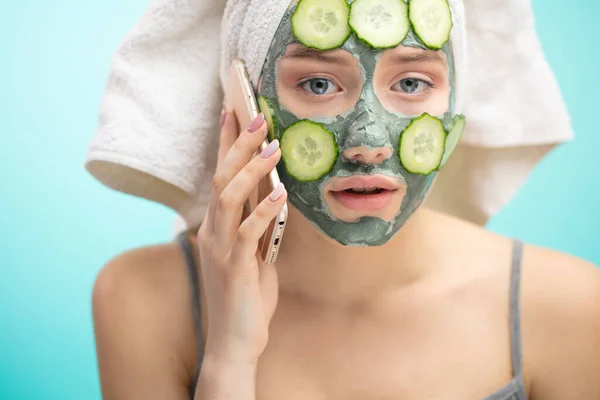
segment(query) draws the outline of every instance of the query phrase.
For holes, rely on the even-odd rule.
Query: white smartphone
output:
[[[231,65],[225,96],[225,103],[227,108],[235,113],[238,123],[238,132],[247,128],[254,119],[260,113],[255,96],[244,62],[236,58]],[[260,240],[258,249],[264,262],[270,264],[275,262],[280,247],[288,216],[287,202],[281,211],[270,224]],[[262,179],[247,201],[244,213],[244,218],[250,214],[262,200],[266,198],[281,181],[276,169],[273,169],[266,177]],[[268,139],[264,140],[256,154],[268,145]]]

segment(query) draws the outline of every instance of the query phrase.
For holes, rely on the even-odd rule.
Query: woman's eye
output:
[[[428,82],[419,79],[413,78],[407,78],[401,80],[397,82],[392,86],[392,90],[397,91],[401,91],[410,94],[417,94],[421,93],[428,88],[434,86]]]
[[[312,94],[319,95],[331,94],[337,92],[337,85],[329,79],[319,78],[314,78],[308,80],[301,83],[301,87],[306,91]]]

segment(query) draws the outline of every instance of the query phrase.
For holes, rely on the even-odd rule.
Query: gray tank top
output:
[[[481,400],[527,400],[522,370],[522,357],[520,311],[519,300],[522,252],[523,246],[521,241],[515,240],[513,248],[511,274],[510,281],[509,304],[510,310],[509,314],[510,344],[511,358],[513,378],[510,382],[498,391]],[[195,378],[190,388],[190,398],[193,399],[199,373],[204,354],[202,332],[202,318],[200,302],[200,293],[198,271],[194,255],[194,250],[186,234],[180,235],[177,239],[183,253],[188,272],[191,290],[191,299],[198,352],[198,361],[195,373]]]

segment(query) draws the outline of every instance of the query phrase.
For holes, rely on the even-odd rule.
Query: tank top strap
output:
[[[520,288],[523,248],[523,242],[519,240],[515,240],[513,246],[510,285],[510,308],[509,312],[510,316],[510,330],[511,358],[512,368],[514,377],[520,377],[522,374],[522,349],[521,326],[520,299]]]
[[[196,337],[197,353],[197,365],[194,374],[194,379],[190,388],[191,394],[193,400],[195,390],[199,376],[200,370],[204,355],[203,331],[202,326],[202,311],[201,304],[200,287],[197,264],[195,259],[193,247],[189,240],[188,232],[184,232],[178,236],[176,240],[180,247],[183,255],[190,284],[191,300],[194,328]]]

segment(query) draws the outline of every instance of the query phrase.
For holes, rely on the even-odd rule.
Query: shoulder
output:
[[[524,368],[531,400],[585,399],[600,398],[600,277],[600,268],[588,261],[561,252],[526,244],[523,249],[520,291],[521,317]],[[453,222],[452,229],[461,233],[454,243],[455,249],[461,249],[477,261],[477,265],[487,265],[477,269],[487,277],[482,282],[488,293],[500,293],[493,288],[503,287],[510,263],[514,240],[466,223]]]
[[[554,302],[558,301],[566,307],[575,307],[598,305],[593,300],[597,300],[600,293],[600,269],[592,263],[564,253],[531,245],[526,245],[523,261],[524,268],[523,277],[525,283],[529,289],[526,293],[531,300],[540,300],[544,302]],[[575,311],[573,308],[568,311]]]
[[[521,294],[523,336],[525,367],[531,371],[533,399],[576,398],[600,398],[600,384],[597,379],[600,368],[600,269],[594,264],[566,254],[534,246],[526,246],[524,250]]]
[[[187,278],[184,262],[178,244],[172,243],[133,249],[119,255],[108,262],[99,273],[96,279],[93,292],[93,304],[95,313],[109,313],[113,317],[117,318],[123,313],[133,314],[136,318],[145,318],[149,321],[161,317],[174,317],[173,312],[177,310],[172,307],[182,302],[185,293]],[[152,310],[152,313],[142,312],[144,310]]]
[[[156,375],[157,381],[173,376],[185,383],[190,381],[195,363],[194,333],[188,275],[180,248],[175,242],[130,250],[114,258],[106,264],[98,274],[93,291],[93,314],[99,365],[103,389],[112,382],[123,379],[126,374],[133,375],[133,371],[148,376]]]
[[[525,246],[523,259],[522,288],[523,307],[528,308],[536,318],[556,329],[564,327],[564,322],[570,322],[575,327],[583,327],[587,325],[595,324],[600,328],[600,269],[595,265],[587,261],[560,252],[533,246]]]
[[[180,248],[176,243],[161,244],[129,250],[115,257],[106,263],[97,276],[94,288],[94,300],[114,301],[115,296],[122,297],[130,301],[140,296],[156,299],[168,293],[171,286],[179,284],[185,274],[184,263]],[[157,288],[162,289],[156,292]]]

